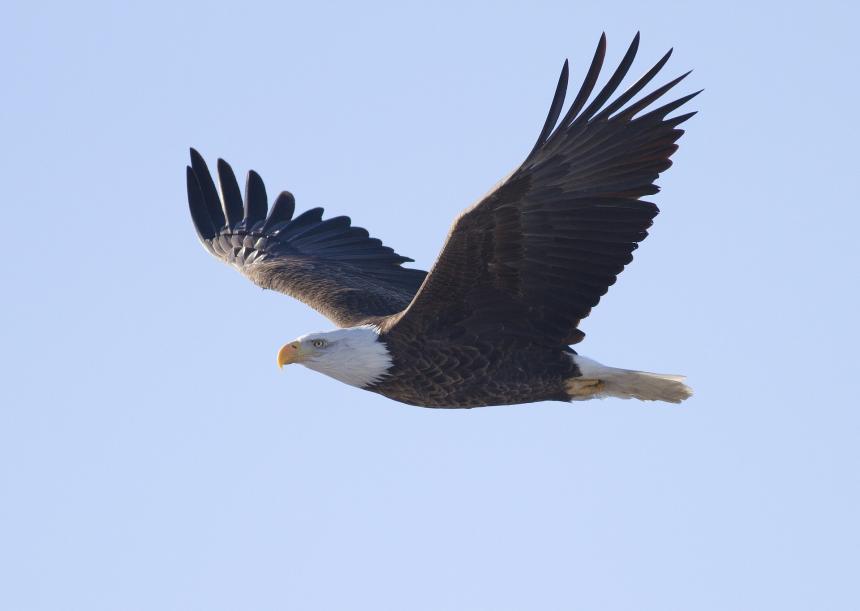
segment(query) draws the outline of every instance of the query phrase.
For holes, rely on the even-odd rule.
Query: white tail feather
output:
[[[581,377],[570,378],[567,382],[567,390],[572,400],[580,400],[593,398],[614,397],[626,399],[635,398],[642,400],[655,400],[678,403],[692,396],[692,389],[683,383],[686,377],[679,375],[660,374],[609,367],[580,355],[571,355],[581,373]]]

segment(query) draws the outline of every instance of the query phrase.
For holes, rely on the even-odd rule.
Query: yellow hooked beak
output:
[[[280,369],[285,365],[295,363],[301,361],[303,356],[300,343],[298,342],[292,342],[283,346],[279,351],[277,357],[277,362]]]

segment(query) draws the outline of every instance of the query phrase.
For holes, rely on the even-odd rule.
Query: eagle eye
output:
[[[321,339],[317,339],[312,341],[312,345],[313,347],[318,349],[323,348],[326,346],[326,341]]]

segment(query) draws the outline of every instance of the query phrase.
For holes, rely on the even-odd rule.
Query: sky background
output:
[[[847,610],[860,608],[860,402],[858,398],[858,94],[857,9],[847,2],[711,3],[650,2],[464,3],[433,9],[417,4],[11,3],[0,18],[0,123],[3,235],[0,365],[0,608],[10,611],[323,610]],[[611,400],[448,411],[407,407],[296,366],[278,372],[274,354],[286,340],[332,325],[305,305],[260,289],[203,252],[186,209],[185,168],[189,146],[261,174],[271,194],[290,188],[301,209],[324,204],[328,215],[345,214],[425,269],[432,264],[453,218],[523,159],[542,126],[562,62],[568,56],[577,87],[603,30],[608,37],[607,67],[614,68],[637,29],[643,40],[629,83],[675,46],[661,82],[694,67],[677,94],[705,88],[656,201],[663,211],[634,261],[585,324],[580,352],[611,365],[687,375],[697,394],[681,406]]]

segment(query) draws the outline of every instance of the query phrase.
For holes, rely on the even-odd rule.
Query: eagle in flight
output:
[[[398,254],[344,216],[323,219],[323,208],[313,208],[295,216],[295,197],[282,191],[269,211],[266,190],[259,174],[249,171],[243,197],[231,166],[221,159],[217,161],[218,189],[201,155],[192,149],[186,184],[191,216],[201,242],[211,254],[236,268],[257,285],[287,294],[318,310],[340,328],[332,331],[306,334],[284,345],[277,354],[277,365],[298,363],[341,381],[407,404],[439,408],[468,408],[491,405],[613,397],[680,402],[692,394],[683,377],[609,367],[578,354],[570,347],[585,337],[578,327],[622,271],[658,213],[657,205],[640,198],[658,193],[655,181],[669,166],[683,130],[679,128],[694,112],[666,118],[700,92],[648,109],[686,76],[689,72],[642,96],[636,97],[669,60],[671,50],[623,93],[616,94],[634,59],[640,42],[638,32],[617,68],[592,98],[605,55],[606,41],[602,35],[581,87],[562,118],[569,73],[566,60],[545,122],[535,145],[522,164],[492,191],[457,217],[431,272],[401,266],[413,260]]]

